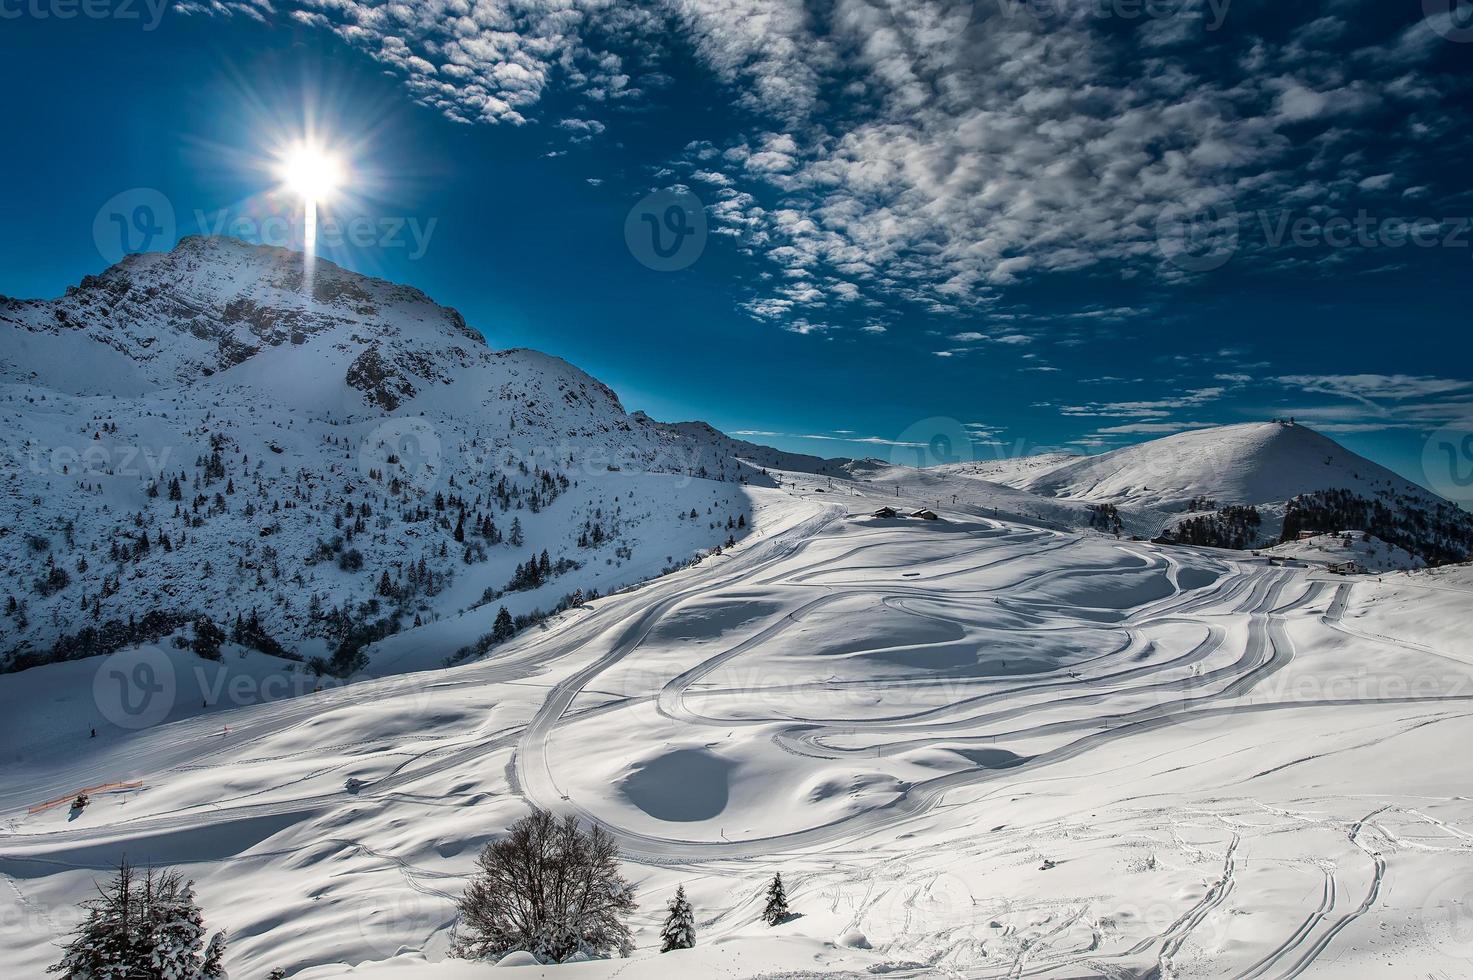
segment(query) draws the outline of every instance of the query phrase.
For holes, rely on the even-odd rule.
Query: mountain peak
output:
[[[355,273],[319,257],[309,273],[302,253],[218,237],[189,236],[168,252],[131,255],[98,276],[88,276],[57,300],[14,302],[0,307],[0,327],[15,331],[17,341],[39,349],[31,360],[49,368],[30,378],[76,394],[88,391],[68,364],[81,350],[94,349],[91,359],[115,361],[105,373],[129,375],[134,385],[185,384],[226,372],[268,351],[311,344],[391,363],[398,372],[432,382],[450,376],[450,367],[487,354],[485,337],[468,326],[459,311],[437,304],[418,289]],[[404,380],[394,386],[404,391],[421,386]],[[391,400],[370,397],[389,408]]]
[[[1434,497],[1429,491],[1356,454],[1309,427],[1289,421],[1265,421],[1192,430],[1052,467],[1024,481],[1021,486],[1034,492],[1098,502],[1126,501],[1170,509],[1204,497],[1221,505],[1273,503],[1318,490],[1349,489],[1370,497],[1389,492],[1424,498]]]

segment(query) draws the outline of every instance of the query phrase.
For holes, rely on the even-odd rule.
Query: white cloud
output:
[[[1294,375],[1282,376],[1277,379],[1281,384],[1306,390],[1336,395],[1363,402],[1380,399],[1401,400],[1433,396],[1473,390],[1473,382],[1461,380],[1407,375],[1358,374],[1354,375]]]
[[[1200,9],[1135,31],[1110,30],[1082,6],[1063,5],[1054,17],[980,15],[956,0],[839,0],[816,6],[801,0],[433,0],[415,5],[364,0],[277,0],[301,20],[333,32],[401,77],[413,98],[460,122],[528,124],[552,89],[575,94],[578,115],[554,124],[572,142],[602,134],[615,107],[641,105],[648,89],[671,84],[663,72],[667,53],[690,51],[751,125],[721,146],[693,140],[678,161],[690,178],[721,192],[711,209],[712,231],[773,262],[778,285],[743,306],[761,320],[818,316],[829,304],[874,301],[908,304],[941,316],[975,313],[1021,282],[1110,263],[1172,283],[1189,277],[1161,259],[1155,223],[1170,208],[1236,207],[1241,212],[1264,198],[1306,209],[1333,202],[1357,181],[1368,191],[1390,187],[1391,167],[1364,160],[1335,181],[1309,171],[1341,166],[1372,109],[1398,110],[1407,123],[1406,145],[1435,138],[1448,121],[1422,104],[1437,90],[1419,66],[1441,39],[1425,19],[1375,48],[1339,49],[1352,18],[1306,7],[1277,41],[1250,33],[1206,33]],[[264,0],[213,0],[208,7],[263,16]],[[1143,312],[1121,307],[1080,313],[1111,323]],[[1294,155],[1316,145],[1324,156],[1306,165]],[[1029,333],[1048,328],[1044,321],[1026,321]]]

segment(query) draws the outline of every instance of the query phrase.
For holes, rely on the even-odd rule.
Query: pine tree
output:
[[[764,921],[770,926],[774,926],[785,920],[789,914],[785,890],[780,874],[778,872],[769,886],[766,897],[766,903],[763,914]]]
[[[508,537],[508,541],[512,547],[521,547],[524,543],[524,536],[521,524],[519,518],[514,518]]]
[[[144,977],[160,980],[226,980],[222,962],[226,944],[224,931],[215,934],[205,946],[203,916],[195,901],[192,884],[173,871],[149,872],[140,880],[133,867],[123,860],[111,881],[98,887],[98,898],[82,903],[87,916],[66,942],[62,959],[47,970],[71,980]]]
[[[192,645],[195,652],[203,658],[216,661],[221,660],[221,644],[227,639],[224,631],[207,616],[200,616],[194,624],[194,637]]]
[[[223,964],[223,958],[226,946],[226,932],[222,930],[213,935],[205,950],[204,957],[198,975],[201,980],[229,980]]]
[[[155,922],[150,960],[153,975],[174,980],[193,980],[197,975],[204,939],[203,915],[195,903],[191,882],[181,883],[166,874],[155,888],[152,896]]]
[[[506,641],[514,635],[515,629],[514,621],[506,607],[502,605],[493,624],[492,636],[493,640],[498,643]]]
[[[661,931],[662,953],[678,949],[692,948],[695,943],[695,935],[692,906],[686,898],[683,886],[678,886],[675,896],[667,905],[668,915],[665,923]]]

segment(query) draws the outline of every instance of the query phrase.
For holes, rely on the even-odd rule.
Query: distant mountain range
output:
[[[1461,510],[1302,426],[1268,422],[1187,433],[1093,457],[1053,455],[914,471],[873,461],[825,460],[733,439],[702,422],[662,423],[626,410],[611,389],[564,361],[529,350],[496,350],[457,313],[411,288],[358,275],[320,259],[309,276],[299,253],[216,238],[188,238],[170,252],[135,255],[51,300],[0,300],[0,408],[7,465],[0,485],[0,669],[104,653],[133,642],[224,633],[244,646],[336,673],[433,666],[488,649],[507,628],[496,620],[505,606],[513,626],[679,566],[747,535],[756,515],[742,485],[771,486],[798,473],[813,483],[891,481],[939,502],[963,487],[996,514],[1123,534],[1168,535],[1190,543],[1248,547],[1302,531],[1368,531],[1427,561],[1464,560],[1473,548],[1473,521]],[[390,665],[376,656],[390,636],[398,652]]]

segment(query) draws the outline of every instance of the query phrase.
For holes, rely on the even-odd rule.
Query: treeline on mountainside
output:
[[[1254,546],[1257,541],[1262,519],[1257,509],[1250,506],[1235,506],[1229,505],[1215,512],[1183,521],[1174,528],[1171,535],[1174,540],[1183,544],[1239,550],[1243,550]]]
[[[1288,503],[1281,540],[1293,541],[1303,532],[1318,534],[1350,530],[1365,531],[1434,565],[1464,562],[1473,557],[1473,516],[1450,503],[1441,502],[1428,506],[1422,501],[1397,495],[1387,495],[1382,499],[1368,499],[1346,489],[1332,489],[1297,496]]]

